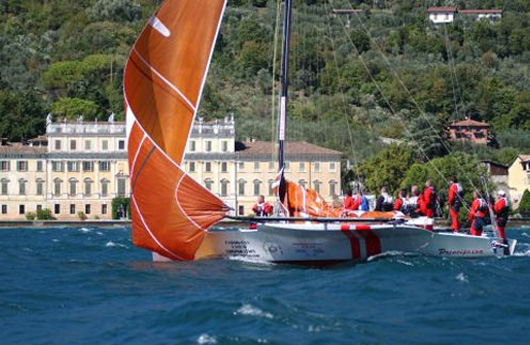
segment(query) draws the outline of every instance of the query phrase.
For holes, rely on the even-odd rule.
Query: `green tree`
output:
[[[32,138],[44,132],[45,122],[45,118],[48,111],[47,105],[35,93],[30,91],[26,92],[20,92],[0,91],[0,135],[7,138],[11,141],[17,141],[23,138]]]
[[[520,214],[524,214],[526,215],[530,214],[530,191],[527,189],[526,189],[523,194],[523,195],[519,204],[518,211]]]
[[[65,98],[61,98],[52,104],[52,112],[56,115],[66,117],[67,119],[74,120],[81,115],[86,120],[94,120],[96,116],[98,109],[98,105],[94,102],[89,100],[85,100],[77,98]]]

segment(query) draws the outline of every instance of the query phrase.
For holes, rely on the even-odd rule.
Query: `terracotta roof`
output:
[[[502,14],[504,11],[501,9],[468,9],[466,10],[459,10],[458,12],[462,14]]]
[[[29,139],[28,142],[33,142],[37,141],[40,142],[44,142],[42,141],[47,142],[48,140],[48,139],[46,135],[41,135],[35,138]]]
[[[457,7],[443,6],[445,7],[429,7],[427,11],[430,12],[457,12]]]
[[[454,122],[449,126],[452,127],[490,127],[490,125],[484,122],[481,122],[469,119],[466,119],[466,120],[455,122]]]
[[[41,155],[47,153],[47,147],[35,146],[37,147],[21,144],[23,143],[9,143],[6,145],[0,145],[0,155]]]
[[[285,153],[289,155],[342,155],[341,152],[333,150],[316,145],[308,143],[304,141],[298,141],[294,142],[285,142]],[[277,150],[275,142],[256,141],[252,142],[241,142],[236,145],[236,151],[241,155],[256,155],[265,154],[269,155]]]

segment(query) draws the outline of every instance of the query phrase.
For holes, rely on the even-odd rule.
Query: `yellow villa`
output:
[[[511,165],[508,170],[508,184],[510,192],[510,198],[515,208],[517,207],[525,190],[528,189],[530,190],[530,155],[519,155]]]

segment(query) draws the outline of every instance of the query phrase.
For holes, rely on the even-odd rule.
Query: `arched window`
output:
[[[72,178],[69,181],[69,195],[72,196],[76,196],[77,194],[77,185],[78,181],[76,179]]]
[[[253,182],[253,190],[254,196],[259,196],[261,193],[261,183],[262,183],[259,179],[255,179]]]
[[[212,191],[213,184],[213,180],[211,178],[207,178],[206,180],[205,178],[204,184],[205,188],[209,190],[210,191]]]
[[[62,183],[63,181],[61,179],[57,178],[53,180],[54,186],[54,196],[56,196],[57,197],[61,195]]]
[[[21,178],[18,182],[19,182],[19,195],[26,195],[26,188],[27,180]]]
[[[93,180],[89,178],[85,178],[84,181],[84,193],[86,196],[90,196],[92,193],[92,188]]]
[[[104,178],[100,181],[101,183],[101,196],[105,197],[108,196],[109,186],[110,182],[109,180]]]
[[[44,180],[41,178],[37,178],[36,181],[36,195],[44,195]]]
[[[221,183],[220,188],[221,188],[220,193],[221,196],[224,197],[228,196],[228,192],[229,182],[227,179],[223,179],[219,182]]]
[[[335,180],[333,179],[329,181],[329,194],[330,196],[334,196],[336,195],[338,182]]]
[[[7,178],[3,178],[0,180],[1,184],[1,195],[8,195],[9,185],[9,180]]]
[[[245,194],[245,187],[246,181],[244,179],[240,179],[239,181],[238,179],[238,195],[240,196],[244,196]]]
[[[320,193],[321,189],[322,182],[318,180],[314,180],[313,185],[313,189],[318,193]]]
[[[274,181],[273,179],[269,179],[268,182],[268,194],[269,196],[273,196],[274,194]]]
[[[302,179],[298,181],[298,183],[301,187],[306,188],[307,182],[303,179]]]

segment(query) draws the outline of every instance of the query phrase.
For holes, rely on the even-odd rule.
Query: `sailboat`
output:
[[[288,63],[292,0],[284,0],[282,85],[278,126],[278,146],[279,168],[275,192],[282,212],[275,217],[237,219],[251,223],[249,227],[218,229],[211,228],[223,219],[232,218],[230,207],[186,173],[183,166],[185,149],[196,116],[218,33],[226,6],[226,0],[166,0],[149,20],[132,49],[124,72],[124,94],[126,113],[131,189],[132,238],[135,245],[151,251],[155,261],[174,261],[216,258],[236,258],[275,263],[323,264],[347,261],[359,261],[389,252],[404,252],[436,256],[477,257],[503,255],[505,251],[496,237],[479,237],[458,233],[431,231],[432,219],[425,218],[409,219],[398,213],[360,212],[349,218],[342,218],[339,211],[328,205],[318,193],[288,180],[284,173],[284,153],[288,95]],[[513,253],[516,241],[510,239],[508,252]]]

